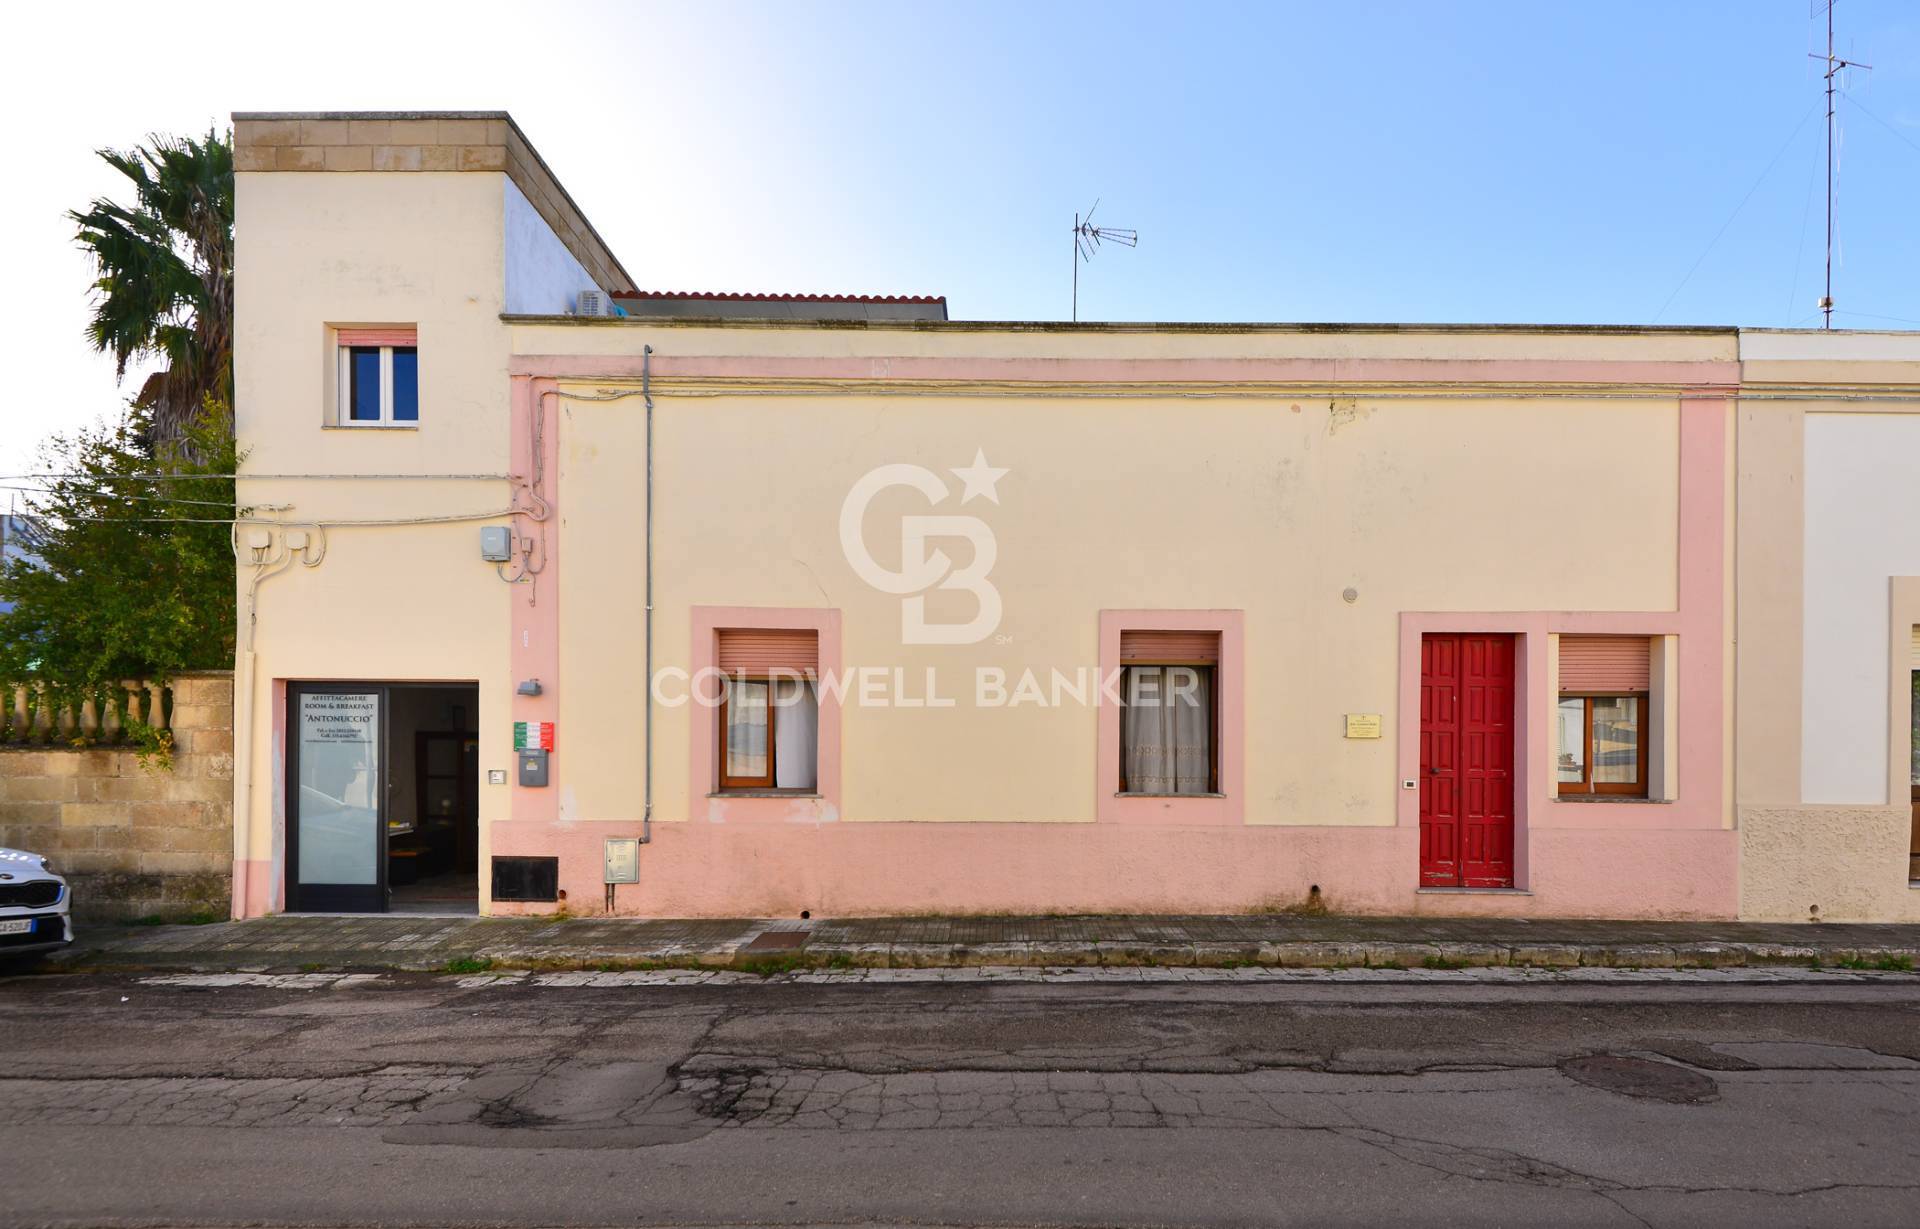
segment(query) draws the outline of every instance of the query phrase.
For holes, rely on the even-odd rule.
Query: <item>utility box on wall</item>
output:
[[[531,748],[519,750],[516,754],[518,769],[518,785],[525,787],[546,787],[549,783],[549,753],[546,749]]]
[[[637,838],[609,838],[604,841],[604,882],[609,885],[637,883],[639,879],[639,842]]]
[[[483,561],[494,562],[507,562],[511,560],[511,537],[509,528],[505,526],[484,526],[481,530],[481,557]]]

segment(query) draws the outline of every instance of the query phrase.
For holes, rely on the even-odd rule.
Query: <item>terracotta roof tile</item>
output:
[[[679,292],[675,291],[617,291],[611,296],[616,300],[635,300],[642,299],[750,302],[823,302],[884,304],[889,303],[938,304],[945,302],[945,296],[775,293]]]

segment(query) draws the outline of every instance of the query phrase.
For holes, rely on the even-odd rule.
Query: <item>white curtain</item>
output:
[[[783,789],[817,789],[818,712],[816,695],[811,682],[798,679],[781,679],[776,682],[775,703],[775,787]]]
[[[735,778],[764,779],[766,769],[768,684],[763,681],[731,679],[727,681],[728,694],[726,744],[726,775]]]
[[[1212,791],[1212,669],[1187,666],[1129,666],[1126,671],[1123,719],[1123,760],[1126,792],[1149,794],[1203,794]]]

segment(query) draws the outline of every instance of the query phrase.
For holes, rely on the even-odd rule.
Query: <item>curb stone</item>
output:
[[[1458,968],[1673,970],[1760,968],[1877,972],[1876,966],[1920,965],[1920,926],[1850,924],[1827,925],[1567,922],[1557,926],[1489,925],[1484,920],[1320,918],[1307,921],[1239,917],[829,919],[811,923],[812,939],[800,950],[754,955],[751,969],[740,970],[751,943],[770,930],[810,929],[803,924],[773,919],[672,920],[614,919],[344,918],[282,916],[246,922],[83,934],[81,946],[50,961],[54,968],[136,970],[445,970],[450,963],[484,962],[489,969],[593,973],[650,969],[733,970],[755,975],[808,971],[952,969],[1155,969],[1206,972],[1208,981],[1260,968],[1443,972]]]

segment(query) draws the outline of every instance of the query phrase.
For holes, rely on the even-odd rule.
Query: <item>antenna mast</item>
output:
[[[1089,261],[1104,241],[1113,242],[1129,248],[1137,247],[1138,240],[1137,231],[1131,229],[1094,226],[1091,219],[1099,203],[1097,198],[1094,206],[1088,210],[1084,219],[1076,213],[1072,232],[1074,244],[1072,318],[1077,323],[1077,293],[1079,264],[1084,260]]]
[[[1839,58],[1834,55],[1834,8],[1839,0],[1816,0],[1824,9],[1826,20],[1826,53],[1824,57],[1810,54],[1810,58],[1824,61],[1824,71],[1826,102],[1826,225],[1825,290],[1819,305],[1824,319],[1823,328],[1831,331],[1834,306],[1833,287],[1833,254],[1835,230],[1834,199],[1835,165],[1835,102],[1836,78],[1841,71],[1848,68],[1871,69],[1871,65]]]

